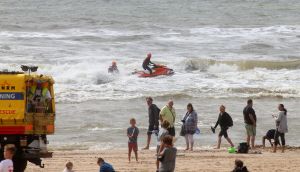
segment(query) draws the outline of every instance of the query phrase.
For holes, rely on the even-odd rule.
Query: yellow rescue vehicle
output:
[[[40,75],[36,74],[30,74],[30,72],[36,71],[38,67],[22,66],[23,72],[7,72],[9,71],[0,72],[0,134],[1,148],[0,159],[3,160],[3,149],[6,144],[14,144],[17,150],[13,160],[14,162],[14,172],[22,172],[25,170],[28,161],[37,165],[43,168],[44,167],[41,158],[52,158],[52,153],[47,151],[47,143],[48,145],[47,135],[54,134],[55,128],[55,103],[53,87],[54,81],[51,76]]]

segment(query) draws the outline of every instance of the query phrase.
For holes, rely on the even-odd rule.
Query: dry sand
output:
[[[296,172],[300,171],[300,148],[290,148],[284,153],[279,152],[277,153],[271,153],[271,149],[256,149],[262,152],[261,154],[231,154],[227,153],[225,148],[220,150],[205,150],[201,149],[190,152],[179,150],[176,163],[176,172],[228,172],[232,170],[234,165],[234,160],[238,158],[242,160],[251,172],[284,172],[282,171],[291,172]],[[123,172],[155,172],[155,150],[140,150],[139,155],[140,159],[139,162],[134,162],[128,163],[127,156],[127,150],[123,149],[119,150],[88,151],[55,151],[53,158],[44,160],[45,168],[42,169],[32,164],[28,164],[27,172],[58,172],[63,171],[65,163],[68,161],[74,162],[74,170],[77,172],[95,172],[99,171],[99,167],[96,164],[97,157],[103,157],[105,160],[113,165],[116,171]]]

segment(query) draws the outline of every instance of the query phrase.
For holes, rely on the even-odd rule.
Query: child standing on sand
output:
[[[128,142],[128,159],[130,163],[131,159],[131,154],[132,150],[134,151],[135,155],[136,161],[138,161],[138,152],[137,154],[138,148],[137,140],[138,138],[139,130],[136,126],[136,121],[133,117],[131,120],[130,118],[130,125],[131,125],[127,130],[127,135],[129,139]]]
[[[164,143],[163,145],[162,139],[169,134],[168,130],[166,129],[168,129],[170,125],[168,121],[164,120],[166,121],[163,121],[161,125],[161,129],[159,131],[157,135],[157,147],[156,152],[157,150],[157,155],[159,155],[164,148]],[[158,158],[156,162],[157,170],[159,169],[159,160]]]
[[[162,152],[159,155],[160,164],[160,168],[159,168],[158,172],[173,172],[175,171],[176,157],[177,150],[174,146],[173,148],[173,137],[169,135],[168,135],[163,138],[163,144],[164,148]]]

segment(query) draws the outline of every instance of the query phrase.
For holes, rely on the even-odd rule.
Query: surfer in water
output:
[[[119,71],[117,65],[115,61],[112,61],[112,65],[108,68],[108,73],[119,73]]]

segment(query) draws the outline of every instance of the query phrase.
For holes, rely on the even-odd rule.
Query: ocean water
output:
[[[217,136],[212,134],[209,129],[217,119],[219,105],[225,104],[229,113],[234,117],[235,125],[229,132],[235,144],[244,141],[244,132],[242,116],[242,110],[248,98],[253,98],[258,117],[258,135],[257,144],[261,142],[260,137],[269,129],[276,126],[270,115],[277,113],[277,103],[284,103],[288,109],[289,131],[286,142],[290,145],[299,146],[299,118],[297,113],[300,99],[300,2],[296,0],[287,1],[279,0],[205,0],[201,1],[195,0],[187,1],[173,0],[160,1],[130,0],[126,1],[116,0],[57,0],[45,1],[29,0],[25,1],[9,0],[1,0],[0,5],[0,69],[19,70],[20,64],[29,64],[38,65],[40,73],[52,75],[56,81],[55,87],[57,106],[56,135],[49,136],[51,149],[104,149],[126,147],[126,129],[129,125],[129,118],[135,117],[141,130],[139,142],[142,147],[145,142],[147,125],[147,107],[145,101],[145,96],[152,96],[159,107],[164,106],[169,98],[174,99],[179,120],[185,112],[185,107],[189,102],[193,103],[199,115],[199,127],[202,133],[196,136],[197,146],[210,147],[215,144]],[[154,62],[166,65],[176,71],[172,77],[140,78],[130,73],[137,69],[141,69],[141,64],[148,51],[152,53]],[[117,76],[108,75],[107,68],[113,59],[117,61],[121,74]],[[184,146],[183,138],[178,137],[177,146]]]

